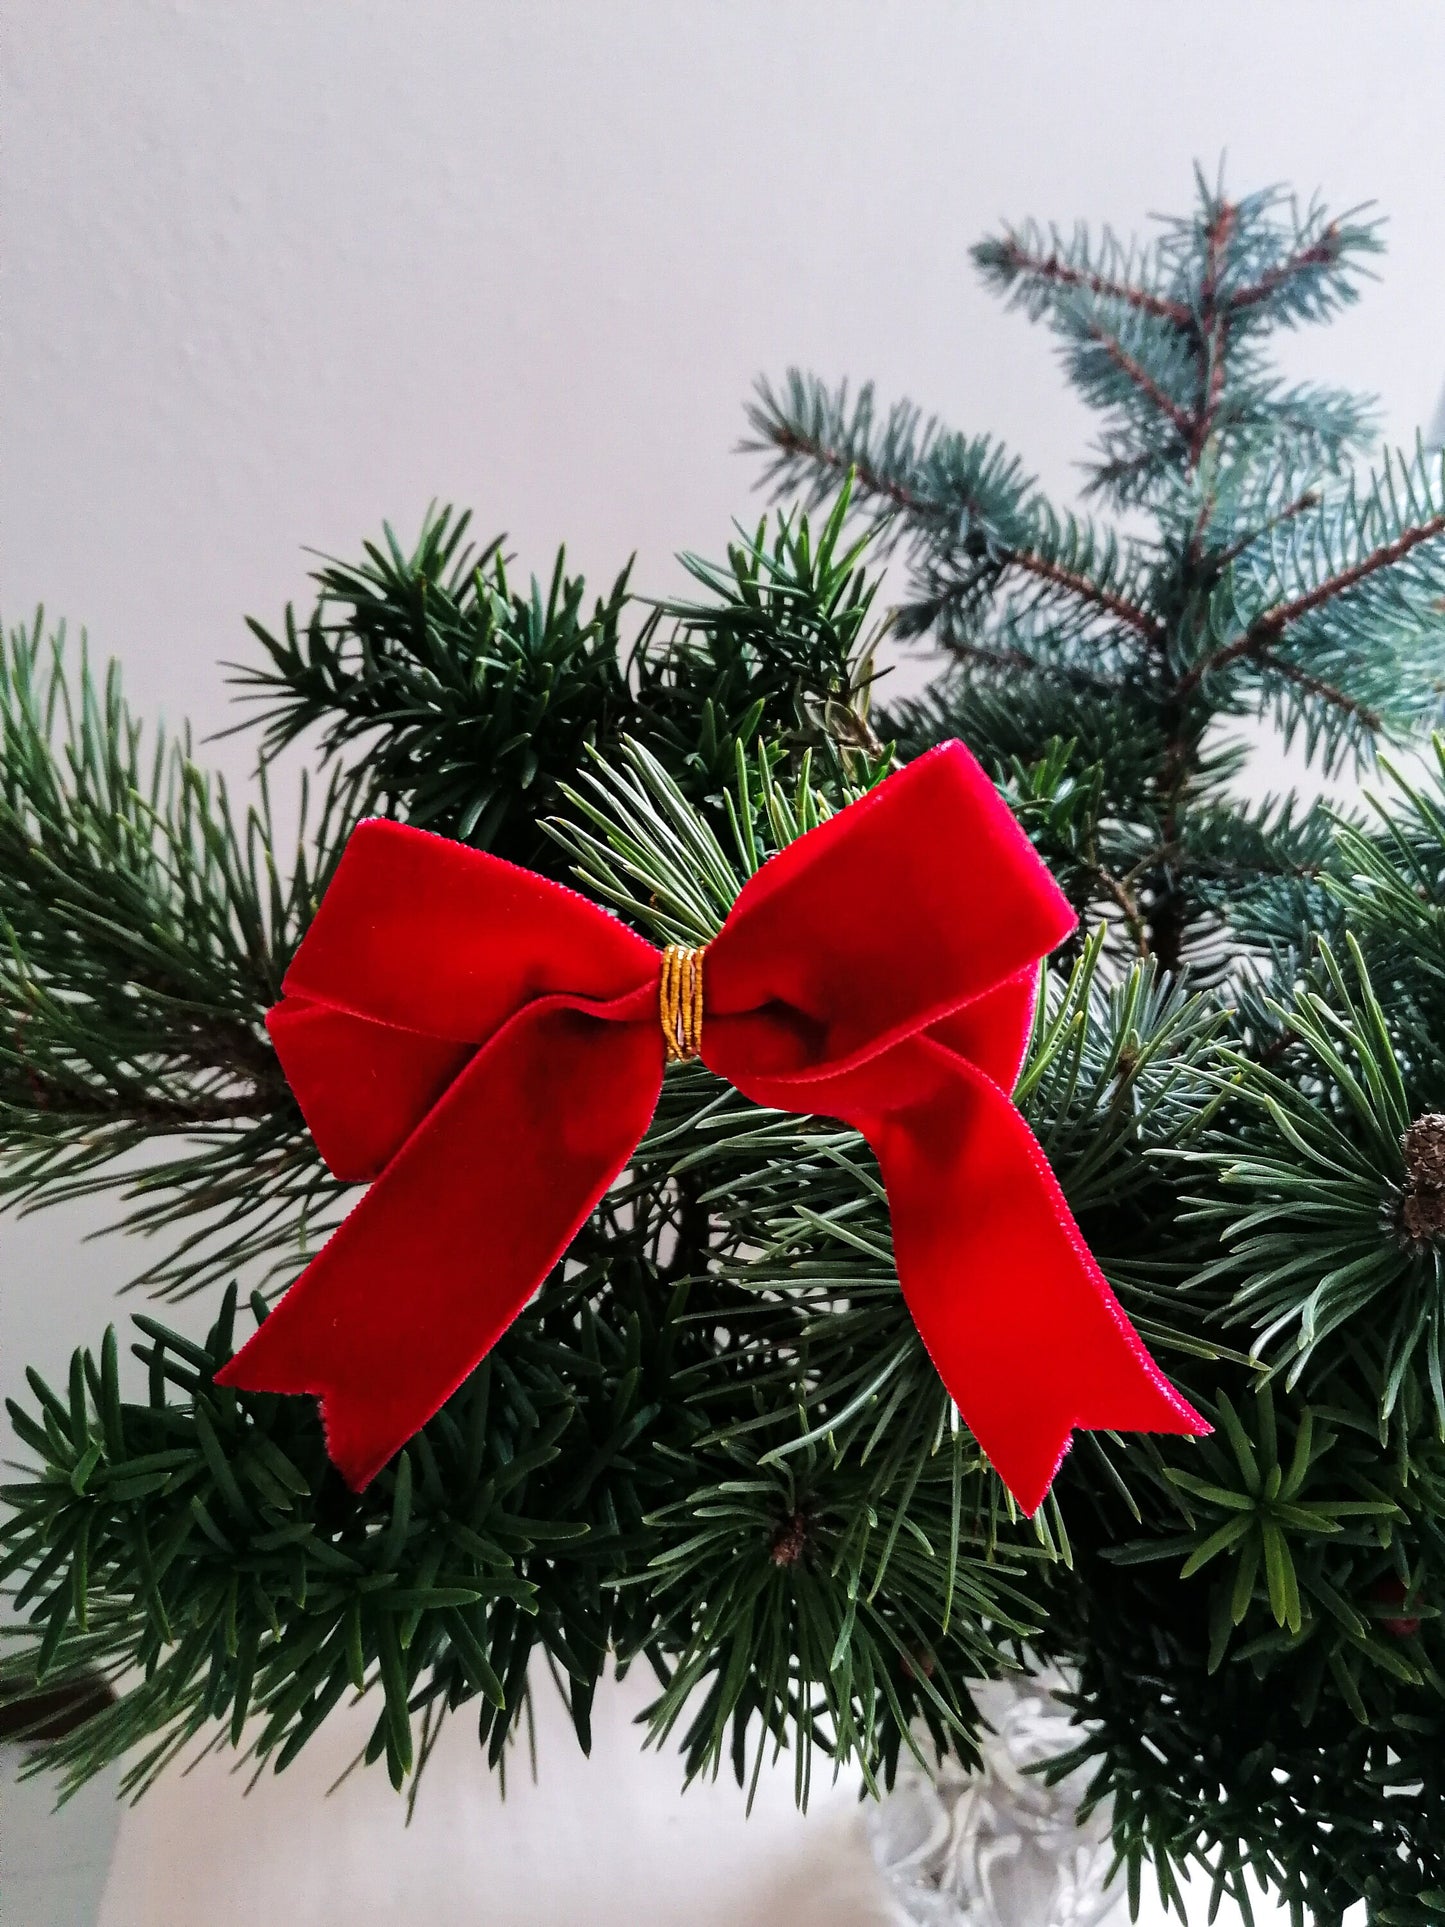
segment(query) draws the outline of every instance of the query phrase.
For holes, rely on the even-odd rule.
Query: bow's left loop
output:
[[[492,857],[397,824],[371,821],[356,830],[268,1021],[284,1067],[328,1166],[348,1179],[382,1175],[249,1342],[219,1374],[220,1384],[318,1395],[331,1456],[357,1490],[424,1423],[488,1351],[555,1263],[631,1154],[651,1118],[660,1088],[664,1048],[655,1016],[658,956],[649,944],[576,894]]]

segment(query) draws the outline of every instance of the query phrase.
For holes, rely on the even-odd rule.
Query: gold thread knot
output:
[[[660,984],[660,1020],[669,1061],[685,1061],[698,1057],[703,1017],[703,962],[705,948],[694,949],[683,945],[668,945],[663,954]]]

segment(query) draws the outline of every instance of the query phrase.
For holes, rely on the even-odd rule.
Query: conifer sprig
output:
[[[1357,480],[1345,469],[1369,423],[1355,397],[1284,384],[1267,359],[1274,332],[1329,316],[1353,300],[1379,242],[1377,225],[1357,212],[1337,218],[1274,191],[1233,199],[1200,177],[1195,214],[1167,224],[1149,249],[1023,227],[974,250],[984,277],[1057,336],[1068,378],[1102,419],[1090,490],[1101,503],[1152,516],[1152,532],[1125,534],[1050,505],[1018,461],[989,438],[955,434],[905,401],[881,410],[869,386],[853,395],[793,370],[779,389],[761,383],[749,420],[772,488],[820,500],[851,473],[861,514],[906,555],[910,583],[897,621],[900,633],[935,637],[955,664],[924,704],[903,704],[890,724],[912,748],[950,725],[989,754],[1027,755],[1024,738],[1072,743],[1071,780],[1084,785],[1108,745],[1109,801],[1087,838],[1093,880],[1083,906],[1108,918],[1133,952],[1209,975],[1232,947],[1251,950],[1255,917],[1230,917],[1213,882],[1222,862],[1241,882],[1241,908],[1269,897],[1274,881],[1313,873],[1284,817],[1272,837],[1261,820],[1223,849],[1234,816],[1219,728],[1266,714],[1326,772],[1371,759],[1378,741],[1436,717],[1445,680],[1445,486],[1438,457],[1389,458],[1375,475]]]
[[[814,1749],[857,1760],[881,1786],[919,1738],[967,1752],[975,1720],[966,1680],[1016,1663],[1041,1621],[1040,1574],[1071,1545],[1059,1506],[1023,1524],[951,1410],[899,1295],[877,1167],[856,1136],[827,1121],[762,1113],[691,1065],[671,1072],[652,1131],[563,1269],[406,1457],[357,1499],[330,1472],[310,1402],[215,1391],[209,1377],[230,1350],[235,1294],[204,1347],[140,1320],[151,1399],[120,1406],[114,1339],[75,1366],[68,1400],[33,1381],[34,1404],[11,1415],[40,1469],[6,1494],[15,1511],[9,1549],[33,1630],[17,1639],[7,1670],[22,1679],[142,1666],[149,1680],[53,1755],[76,1783],[147,1733],[157,1742],[136,1768],[136,1784],[225,1719],[261,1762],[288,1763],[340,1696],[375,1684],[383,1695],[372,1750],[400,1781],[421,1755],[415,1724],[503,1683],[482,1723],[495,1758],[522,1710],[528,1655],[539,1648],[561,1669],[580,1736],[606,1654],[648,1660],[664,1683],[652,1713],[658,1731],[681,1738],[689,1775],[729,1762],[752,1785],[766,1750],[791,1745],[800,1795],[809,1787]],[[1199,1361],[1213,1349],[1177,1327],[1172,1287],[1149,1275],[1139,1237],[1158,1213],[1141,1147],[1185,1144],[1199,1131],[1212,1015],[1139,974],[1111,992],[1097,981],[1098,944],[1044,1000],[1020,1097],[1153,1343]],[[654,756],[634,745],[619,765],[596,767],[557,835],[585,884],[659,938],[706,942],[749,871],[854,793],[816,786],[808,753],[790,780],[781,746],[740,762],[725,845]],[[407,1538],[396,1524],[397,1480],[410,1478]],[[508,1479],[481,1478],[479,1452],[501,1453]]]
[[[234,810],[225,785],[196,767],[187,742],[147,741],[124,701],[115,667],[97,681],[83,645],[68,653],[63,628],[48,638],[40,616],[31,629],[10,632],[0,651],[0,1199],[27,1207],[113,1191],[127,1200],[121,1222],[132,1231],[161,1234],[162,1251],[137,1282],[181,1296],[240,1270],[285,1268],[307,1227],[322,1232],[336,1188],[320,1165],[260,1021],[366,797],[364,780],[337,778],[326,790],[310,827],[304,785],[298,846],[279,861],[266,783],[242,815]],[[163,1153],[138,1162],[134,1153],[150,1145]]]

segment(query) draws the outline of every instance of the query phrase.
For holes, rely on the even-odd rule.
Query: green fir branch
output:
[[[294,1271],[306,1239],[324,1231],[337,1190],[321,1166],[265,1034],[262,1020],[366,796],[364,782],[340,779],[329,785],[310,829],[304,783],[298,843],[283,872],[264,783],[255,804],[239,817],[223,784],[196,768],[186,742],[149,744],[124,702],[114,666],[97,682],[84,647],[68,653],[63,629],[47,639],[41,618],[5,639],[0,665],[0,1202],[25,1208],[111,1192],[123,1198],[122,1227],[159,1236],[163,1249],[136,1282],[181,1296],[241,1269]]]

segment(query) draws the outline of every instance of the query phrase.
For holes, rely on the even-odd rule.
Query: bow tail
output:
[[[857,1125],[876,1149],[889,1198],[897,1267],[906,1302],[946,1388],[991,1464],[1028,1514],[1040,1506],[1076,1428],[1202,1434],[1210,1428],[1158,1370],[1086,1246],[1050,1167],[1024,1119],[1002,1089],[972,1065],[929,1037],[917,1037],[876,1059],[836,1112]]]
[[[317,1394],[330,1455],[352,1488],[359,1491],[468,1376],[520,1311],[634,1151],[654,1112],[662,1075],[662,1047],[657,1025],[605,1020],[549,998],[526,1006],[474,1055],[357,1206],[252,1337],[217,1376],[217,1383],[253,1391]]]

